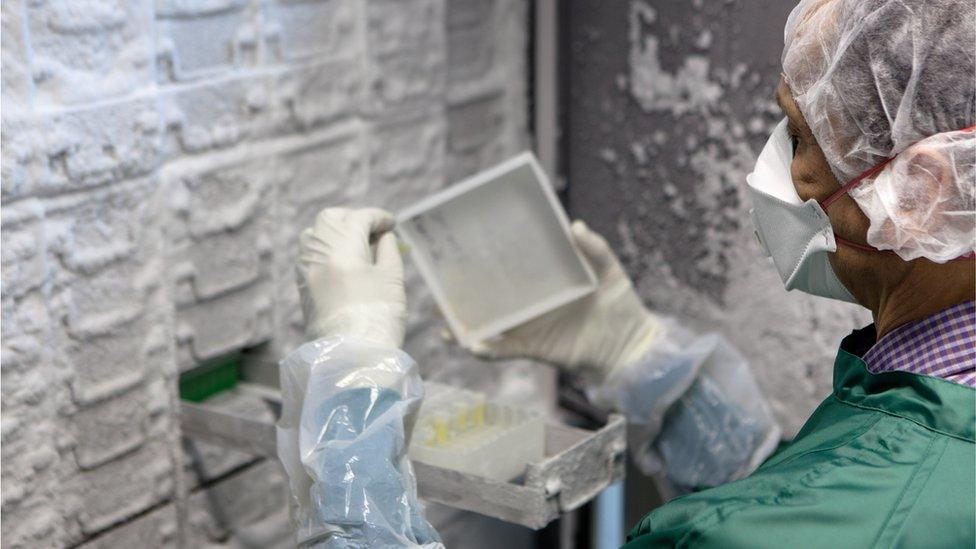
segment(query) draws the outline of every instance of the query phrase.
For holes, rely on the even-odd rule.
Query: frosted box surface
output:
[[[544,173],[531,153],[523,153],[493,168],[457,184],[403,211],[398,218],[397,232],[410,248],[411,255],[459,341],[471,344],[489,338],[588,294],[595,288],[595,277],[572,242],[567,218]]]

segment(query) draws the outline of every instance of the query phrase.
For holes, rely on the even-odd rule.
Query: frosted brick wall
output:
[[[275,463],[199,444],[183,446],[176,416],[176,376],[188,366],[234,349],[264,343],[271,360],[300,341],[301,320],[292,273],[297,233],[326,205],[381,205],[395,210],[459,177],[526,147],[526,6],[518,0],[60,0],[3,0],[2,11],[2,533],[4,547],[147,547],[248,541],[268,547],[281,540],[285,484]],[[441,325],[430,300],[411,272],[409,349],[433,378],[473,377],[472,384],[499,383],[498,368],[463,369],[471,361],[435,340]],[[526,385],[507,383],[509,392],[526,391]]]

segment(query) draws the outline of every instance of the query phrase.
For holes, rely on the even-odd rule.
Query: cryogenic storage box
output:
[[[410,254],[459,342],[469,345],[492,337],[592,292],[596,285],[595,276],[572,241],[568,220],[545,174],[532,153],[526,152],[435,194],[404,210],[398,216],[397,233],[410,249]]]

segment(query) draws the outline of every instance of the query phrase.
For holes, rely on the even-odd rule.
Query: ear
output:
[[[896,162],[895,169],[903,174],[904,178],[900,185],[905,187],[898,190],[898,210],[909,215],[929,215],[931,209],[940,205],[942,198],[954,190],[948,187],[954,184],[954,173],[951,159],[934,145],[916,144],[902,152]]]

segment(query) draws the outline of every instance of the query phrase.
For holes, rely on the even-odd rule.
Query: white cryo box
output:
[[[483,341],[591,293],[596,287],[596,277],[571,239],[569,221],[552,188],[548,178],[531,152],[525,152],[425,199],[399,213],[396,232],[405,244],[458,341],[465,345]]]

